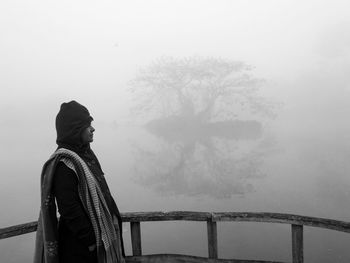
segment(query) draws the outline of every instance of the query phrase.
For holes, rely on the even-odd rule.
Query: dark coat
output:
[[[97,263],[97,256],[96,249],[90,253],[88,247],[96,243],[94,231],[89,217],[84,208],[79,196],[78,187],[78,178],[74,171],[67,167],[63,162],[59,162],[54,173],[53,186],[53,190],[56,200],[60,217],[58,229],[58,250],[60,262],[65,263]],[[122,234],[122,223],[118,208],[110,192],[98,159],[90,148],[89,144],[83,145],[80,140],[81,132],[91,124],[92,118],[85,107],[74,101],[67,103],[63,103],[56,119],[57,140],[58,148],[66,148],[75,152],[86,162],[95,178],[97,179],[109,209],[110,213],[118,218],[120,230]],[[123,254],[125,257],[123,242],[122,247]]]
[[[69,263],[74,263],[85,262],[90,263],[97,262],[97,256],[96,251],[90,252],[88,247],[96,243],[94,231],[90,220],[84,209],[78,193],[78,180],[75,172],[66,166],[63,162],[59,162],[54,175],[53,190],[56,200],[60,216],[58,229],[59,257],[60,262]]]

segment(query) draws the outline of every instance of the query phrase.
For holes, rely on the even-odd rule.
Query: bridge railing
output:
[[[122,213],[122,222],[130,222],[132,252],[133,256],[127,257],[127,262],[201,262],[205,261],[210,262],[273,262],[271,261],[260,261],[225,259],[218,259],[218,253],[217,230],[217,222],[229,221],[240,222],[258,222],[291,224],[292,254],[292,263],[303,263],[304,259],[303,230],[304,226],[317,227],[350,233],[350,223],[336,220],[288,214],[274,213],[240,212],[211,212],[172,211],[174,212],[132,212]],[[203,221],[207,223],[208,258],[204,258],[191,256],[163,254],[159,255],[142,255],[141,230],[141,222],[149,222],[151,221]],[[0,229],[0,239],[16,236],[36,231],[37,227],[37,221]]]

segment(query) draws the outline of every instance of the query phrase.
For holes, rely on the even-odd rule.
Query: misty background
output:
[[[196,211],[247,211],[288,213],[350,221],[350,184],[348,159],[350,155],[350,66],[350,10],[348,1],[334,0],[318,1],[314,0],[300,1],[273,0],[255,1],[61,1],[13,1],[0,2],[0,135],[0,164],[2,168],[0,190],[0,228],[36,220],[39,212],[39,181],[42,165],[56,148],[54,120],[62,102],[76,100],[87,107],[94,118],[95,138],[92,147],[101,162],[107,180],[121,212],[189,210]],[[287,261],[291,258],[291,238],[289,225],[242,223],[219,223],[218,228],[219,257]],[[142,239],[143,253],[176,253],[207,256],[206,225],[196,222],[142,223]],[[305,262],[350,262],[349,235],[328,230],[305,227]],[[27,262],[32,259],[35,237],[33,233],[0,241],[0,262]],[[126,224],[124,235],[127,253],[131,255],[130,232]],[[216,87],[217,82],[231,86],[245,91],[240,93]],[[209,109],[210,99],[215,100],[215,107]],[[203,118],[206,108],[211,117]],[[224,90],[220,97],[212,97]]]

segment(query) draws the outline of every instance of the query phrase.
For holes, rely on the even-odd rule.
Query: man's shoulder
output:
[[[60,182],[64,182],[62,183],[67,184],[73,183],[76,184],[78,181],[77,177],[74,171],[66,165],[63,161],[59,161],[56,166],[54,173],[54,179],[53,179],[55,183],[56,184]]]

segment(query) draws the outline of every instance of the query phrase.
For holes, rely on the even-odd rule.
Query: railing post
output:
[[[214,258],[214,259],[218,258],[218,253],[217,234],[217,226],[216,222],[215,222],[210,219],[210,220],[207,221],[207,225],[208,243],[208,250],[209,258]]]
[[[141,231],[140,222],[130,222],[131,236],[132,248],[133,256],[140,256],[142,255],[141,238]]]
[[[303,226],[301,225],[296,225],[292,224],[292,251],[293,263],[302,263],[304,262],[303,253]]]

